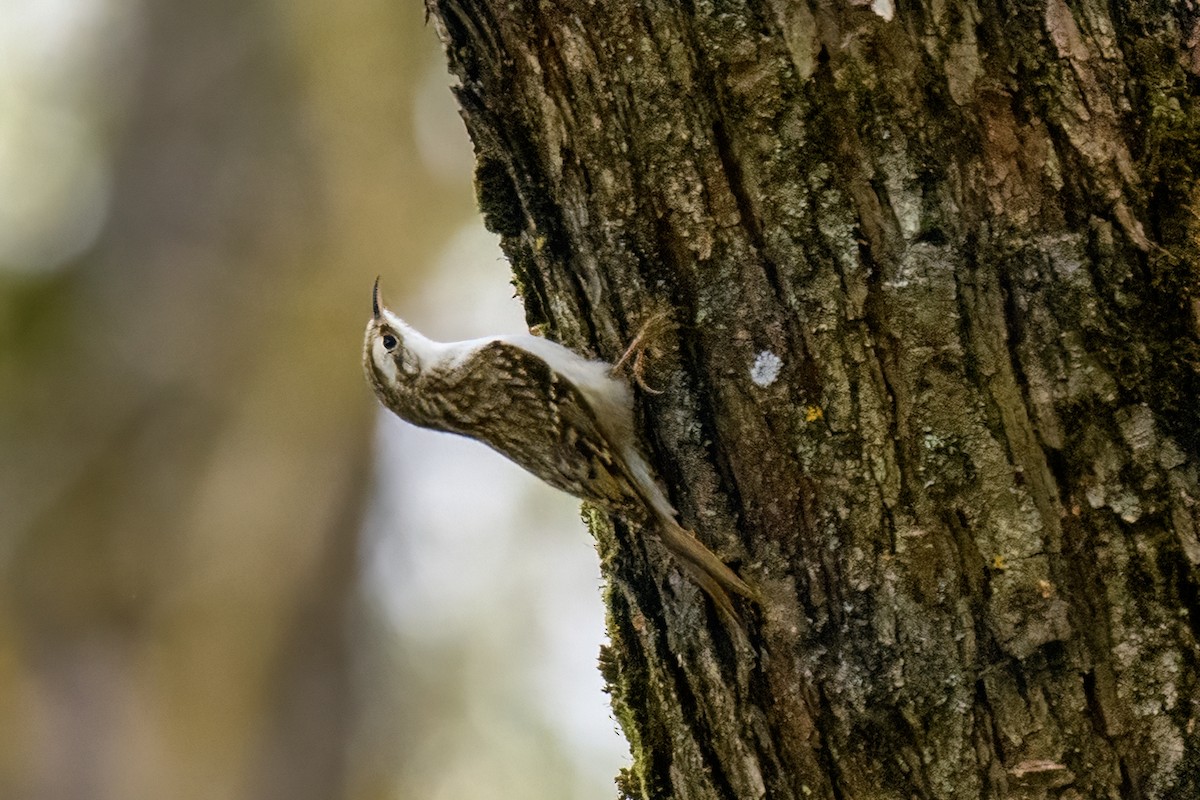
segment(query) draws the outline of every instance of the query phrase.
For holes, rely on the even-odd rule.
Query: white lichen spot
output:
[[[764,388],[771,386],[777,379],[783,363],[779,356],[768,350],[764,350],[758,354],[750,371],[750,378],[755,385]]]
[[[886,21],[891,21],[895,13],[895,6],[893,0],[872,0],[871,5],[871,10]]]

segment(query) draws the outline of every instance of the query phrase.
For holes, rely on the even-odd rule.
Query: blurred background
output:
[[[473,201],[471,149],[455,110],[442,55],[419,0],[368,0],[0,0],[0,799],[287,798],[612,798],[612,778],[626,758],[595,664],[604,629],[597,558],[574,499],[553,492],[480,445],[412,428],[380,413],[361,375],[360,347],[372,279],[381,273],[388,303],[434,338],[462,338],[523,328],[497,241],[481,228]]]

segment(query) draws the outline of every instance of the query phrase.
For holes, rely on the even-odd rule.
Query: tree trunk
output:
[[[662,394],[640,393],[644,438],[686,526],[763,591],[762,608],[743,607],[754,649],[739,647],[710,606],[648,536],[602,519],[595,527],[608,574],[612,645],[601,658],[635,761],[620,783],[629,796],[695,798],[1196,797],[1200,792],[1197,487],[1200,300],[1196,296],[1199,30],[1191,4],[916,2],[630,3],[626,1],[429,0],[477,155],[481,210],[509,254],[530,324],[581,350],[614,360],[644,317],[667,306],[681,325],[646,377]]]

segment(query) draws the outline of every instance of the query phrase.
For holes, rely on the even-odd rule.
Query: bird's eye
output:
[[[398,342],[397,338],[391,334],[385,334],[382,338],[382,342],[386,350],[391,351],[397,346]]]

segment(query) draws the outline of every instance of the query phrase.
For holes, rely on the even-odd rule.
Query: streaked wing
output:
[[[596,423],[592,409],[580,391],[539,357],[508,342],[493,341],[478,349],[452,373],[443,377],[448,385],[438,390],[440,395],[458,397],[462,406],[456,409],[448,429],[483,441],[527,470],[559,489],[616,510],[632,511],[641,507],[618,456]]]

